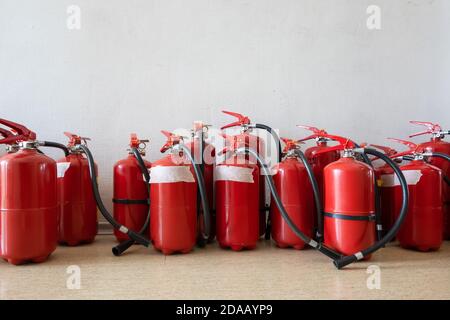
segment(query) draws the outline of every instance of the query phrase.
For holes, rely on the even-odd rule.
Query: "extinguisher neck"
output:
[[[30,140],[26,141],[22,141],[17,144],[17,148],[20,150],[36,150],[39,146],[40,145],[38,141],[34,140]]]
[[[355,153],[353,149],[344,149],[343,152],[342,157],[345,158],[355,158]]]

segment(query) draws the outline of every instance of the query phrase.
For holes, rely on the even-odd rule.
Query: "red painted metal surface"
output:
[[[226,136],[227,147],[234,150],[238,148],[249,148],[256,151],[263,158],[265,154],[265,145],[264,140],[257,136],[252,134],[248,131],[244,131],[237,135],[230,136]],[[258,179],[259,199],[259,236],[261,236],[265,233],[266,229],[266,195],[265,180],[263,176]],[[241,154],[240,159],[245,158],[248,163],[257,165],[259,169],[259,173],[261,171],[258,163],[255,157],[251,155],[247,155],[243,156]],[[225,125],[222,129],[227,127]]]
[[[38,153],[36,149],[24,149],[17,152],[4,155],[0,160],[0,257],[12,264],[21,264],[27,262],[44,262],[56,248],[57,242],[57,189],[56,162],[48,157]]]
[[[351,157],[344,157],[324,167],[324,191],[325,199],[324,212],[334,214],[341,214],[347,216],[366,217],[375,215],[374,192],[374,172],[372,168],[366,164],[356,160]],[[375,243],[375,221],[359,220],[349,220],[340,218],[324,216],[324,236],[325,244],[343,254],[348,255],[354,254],[370,246]],[[371,256],[366,256],[366,261]]]
[[[94,241],[98,229],[97,206],[93,195],[88,162],[86,158],[80,153],[75,152],[57,161],[59,165],[69,165],[63,176],[58,177],[58,193],[59,219],[58,223],[59,227],[59,231],[58,242],[72,246],[84,243],[90,243]]]
[[[440,169],[426,163],[422,160],[415,160],[401,167],[404,174],[407,175],[407,171],[420,171],[421,175],[417,184],[408,183],[409,195],[408,213],[405,220],[397,235],[397,239],[402,247],[424,251],[436,250],[441,246],[443,237],[442,233],[443,223],[442,192],[442,174]],[[401,190],[400,186],[395,186],[395,202],[396,212],[398,212],[401,205]]]
[[[394,176],[394,171],[388,164],[384,163],[384,164],[375,168],[375,175],[377,183],[379,188],[380,206],[381,222],[383,229],[383,235],[387,233],[392,227],[395,221],[395,206],[394,202],[395,196],[394,187],[390,185],[383,183],[383,176]],[[381,150],[387,155],[391,157],[397,153],[397,151],[391,148],[385,146],[375,145],[370,145]]]
[[[198,130],[203,130],[205,126],[202,122],[195,122],[194,127],[194,133],[193,140],[186,145],[191,151],[194,157],[195,161],[200,165],[203,158],[204,161],[203,166],[203,174],[205,185],[211,216],[210,215],[211,226],[210,230],[209,241],[213,241],[216,235],[215,228],[216,223],[215,214],[213,209],[214,205],[214,175],[215,153],[215,149],[213,145],[205,142],[203,146],[204,152],[203,156],[198,152],[202,149],[201,146],[201,141],[198,136],[195,132]],[[201,230],[204,230],[204,226],[203,209],[199,202],[200,214],[198,218],[199,230],[199,238],[200,236]]]
[[[450,240],[450,186],[442,179],[442,193],[444,216],[443,231],[444,239]],[[419,144],[419,148],[420,148],[427,152],[437,152],[446,154],[450,156],[450,143],[447,142],[439,138],[432,138],[431,141]],[[434,165],[442,170],[442,174],[450,178],[450,162],[443,159],[434,157],[430,159],[430,164]]]
[[[197,234],[197,182],[190,182],[179,181],[179,182],[151,183],[151,207],[150,236],[153,244],[156,249],[167,255],[177,252],[186,253],[190,252],[195,246]],[[179,166],[188,166],[191,173],[195,178],[192,166],[188,162],[180,163],[174,162],[170,154],[152,164],[152,170],[159,167],[164,167],[171,168]]]
[[[379,188],[380,204],[381,222],[383,229],[383,234],[386,234],[392,227],[395,221],[395,206],[394,204],[395,194],[393,186],[384,185],[382,181],[382,176],[387,175],[393,175],[394,173],[393,169],[388,165],[386,164],[379,167],[375,168],[375,175]]]
[[[259,207],[259,177],[259,167],[247,161],[242,162],[242,157],[234,155],[223,163],[217,165],[217,169],[221,166],[230,166],[240,168],[247,168],[252,170],[252,174],[253,182],[247,182],[227,180],[216,180],[215,184],[216,190],[217,230],[217,239],[221,248],[230,248],[236,251],[244,249],[255,249],[260,233],[260,221],[261,217]]]
[[[312,187],[308,177],[306,169],[302,163],[295,157],[287,157],[278,165],[277,172],[273,177],[274,182],[279,195],[282,202],[289,215],[298,228],[309,237],[313,237],[314,223],[314,200]],[[271,220],[272,224],[271,233],[273,239],[280,248],[291,247],[297,249],[304,249],[305,243],[297,236],[294,233],[283,219],[275,203],[271,203]]]
[[[327,133],[324,129],[320,130],[318,128],[309,126],[302,125],[298,125],[298,127],[312,131],[314,134],[299,140],[304,141],[312,139],[316,139],[316,146],[309,147],[305,151],[305,155],[313,169],[313,171],[319,186],[319,190],[322,196],[324,202],[324,192],[323,171],[326,166],[331,163],[338,160],[340,157],[340,152],[336,150],[328,150],[329,146],[325,137]],[[317,228],[317,217],[318,216],[314,215],[314,227]],[[315,202],[314,207],[315,209]]]
[[[435,123],[419,121],[409,121],[413,124],[424,126],[427,130],[410,135],[412,137],[427,134],[433,135],[429,141],[418,145],[418,148],[427,152],[438,152],[450,155],[450,143],[443,140],[445,136],[448,132],[443,131],[440,125]],[[450,241],[450,186],[443,180],[442,192],[443,198],[443,214],[444,218],[443,227],[443,238]],[[429,163],[441,169],[443,176],[450,178],[450,163],[444,159],[436,158],[431,158]]]
[[[131,153],[126,158],[119,161],[114,165],[113,173],[114,185],[114,199],[139,200],[148,200],[148,192],[146,184],[144,180],[142,172],[136,159]],[[114,203],[114,217],[117,221],[133,231],[139,232],[144,224],[148,214],[148,205],[144,204],[136,204]],[[117,230],[114,230],[114,234],[117,240],[120,242],[128,240],[128,236]],[[151,168],[151,163],[145,160],[145,164],[147,168]]]

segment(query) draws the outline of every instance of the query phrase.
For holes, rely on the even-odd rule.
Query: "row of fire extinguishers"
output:
[[[272,237],[277,246],[302,249],[309,245],[329,257],[339,269],[357,260],[366,259],[396,237],[402,247],[426,251],[438,249],[444,239],[450,239],[450,143],[442,140],[450,131],[443,131],[439,125],[426,122],[412,122],[426,127],[425,131],[412,135],[432,134],[431,141],[420,144],[395,139],[409,148],[401,152],[382,146],[361,146],[349,139],[310,126],[298,126],[313,132],[310,136],[299,140],[280,138],[269,126],[251,123],[249,118],[236,113],[224,111],[238,120],[221,128],[240,127],[240,134],[230,136],[223,133],[226,147],[217,154],[225,155],[225,160],[215,165],[216,149],[207,141],[208,127],[196,121],[190,140],[162,130],[167,139],[160,151],[167,155],[152,163],[144,160],[146,142],[132,133],[127,157],[114,165],[114,213],[110,215],[101,198],[97,181],[97,166],[86,143],[88,139],[66,132],[69,141],[67,145],[36,139],[36,134],[24,126],[1,118],[0,123],[10,129],[0,129],[1,143],[7,145],[7,154],[0,158],[0,256],[12,264],[44,261],[55,250],[57,243],[72,245],[93,242],[97,232],[97,208],[112,226],[119,244],[111,251],[119,256],[134,244],[151,245],[165,254],[190,252],[196,245],[203,246],[216,238],[221,247],[235,250],[254,249],[261,236]],[[263,139],[252,133],[256,128],[268,131],[277,143],[279,164],[269,168],[263,158],[266,146]],[[43,154],[40,147],[57,147],[66,155],[56,162]],[[270,213],[266,222],[266,185],[271,192]],[[317,145],[302,152],[300,144],[313,138]],[[384,161],[385,165],[373,166],[376,160]],[[214,161],[204,161],[205,155]]]

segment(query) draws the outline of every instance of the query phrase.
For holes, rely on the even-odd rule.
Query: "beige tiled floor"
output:
[[[376,254],[372,261],[354,264],[344,270],[338,271],[327,258],[312,250],[299,251],[279,249],[263,240],[255,251],[233,252],[220,249],[215,245],[184,255],[164,256],[152,249],[135,247],[127,254],[119,258],[112,256],[110,249],[114,242],[112,236],[99,236],[95,244],[79,247],[59,247],[48,262],[15,267],[0,261],[0,299],[32,299],[36,298],[51,299],[115,299],[119,298],[132,299],[215,299],[309,299],[313,298],[328,299],[380,299],[425,298],[450,299],[450,243],[446,242],[440,252],[422,253],[400,249],[394,244]],[[65,272],[70,265],[78,265],[81,269],[81,290],[69,290],[65,284],[69,275]],[[381,267],[381,289],[367,289],[367,268],[371,263]]]

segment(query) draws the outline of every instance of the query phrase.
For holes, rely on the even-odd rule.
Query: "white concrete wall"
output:
[[[222,125],[231,119],[219,112],[223,108],[246,113],[254,122],[264,122],[281,129],[282,136],[301,137],[307,133],[294,127],[299,123],[316,125],[357,140],[383,144],[387,136],[403,137],[417,130],[406,123],[410,119],[437,121],[450,127],[450,1],[442,0],[278,0],[127,0],[44,0],[38,1],[0,0],[0,116],[26,124],[38,133],[38,138],[65,141],[62,131],[68,130],[94,138],[91,145],[99,164],[104,198],[110,200],[113,162],[124,156],[130,131],[151,139],[150,161],[160,157],[159,149],[164,139],[158,130],[189,127],[192,121],[201,119],[211,124]],[[381,7],[381,30],[368,30],[366,26],[366,9],[371,3]],[[81,7],[81,30],[70,30],[66,27],[67,7],[72,4]]]

